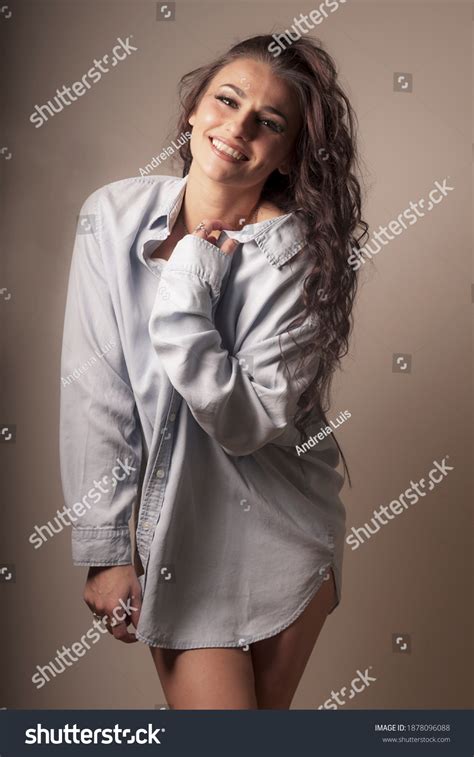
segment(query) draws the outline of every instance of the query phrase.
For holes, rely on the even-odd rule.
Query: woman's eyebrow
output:
[[[229,83],[220,85],[221,86],[229,87],[235,91],[237,95],[243,99],[247,97],[246,93],[242,89],[232,84]],[[263,106],[263,110],[268,111],[280,116],[284,119],[286,123],[288,123],[288,119],[282,112],[271,106],[267,105]]]

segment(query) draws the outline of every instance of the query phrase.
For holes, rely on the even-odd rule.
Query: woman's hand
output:
[[[107,630],[117,639],[127,643],[133,643],[138,639],[126,629],[131,622],[136,629],[141,607],[141,587],[133,565],[99,567],[90,567],[83,595],[84,600],[93,613],[103,618],[105,615]]]
[[[222,231],[224,228],[224,224],[218,220],[203,219],[201,223],[204,227],[201,229],[197,229],[192,232],[192,235],[204,239],[217,247],[217,242],[220,235],[216,236],[210,236],[215,230]],[[225,241],[219,249],[222,252],[226,254],[232,254],[238,245],[238,242],[229,238],[225,240]]]

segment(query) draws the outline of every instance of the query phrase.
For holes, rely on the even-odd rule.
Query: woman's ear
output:
[[[188,123],[192,126],[194,126],[195,120],[195,116],[194,112],[189,116],[188,121]]]

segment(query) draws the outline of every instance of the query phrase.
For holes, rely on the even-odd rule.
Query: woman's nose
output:
[[[252,139],[254,135],[255,126],[250,115],[243,115],[239,114],[232,118],[228,122],[227,127],[230,135],[237,139],[238,138],[248,141]]]

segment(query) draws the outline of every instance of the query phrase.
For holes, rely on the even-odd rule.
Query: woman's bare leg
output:
[[[328,613],[336,602],[336,593],[333,573],[331,568],[329,580],[325,580],[301,615],[292,624],[277,635],[250,645],[253,663],[258,709],[289,709],[293,698],[310,656]]]
[[[277,635],[250,645],[250,651],[238,648],[210,648],[186,650],[175,650],[152,647],[151,651],[168,705],[173,709],[289,709],[291,702],[328,613],[337,600],[332,569],[329,575],[303,612],[292,624]]]
[[[173,709],[257,709],[257,705],[251,653],[241,648],[211,648],[184,650],[175,650],[152,647],[151,651],[168,705]]]

